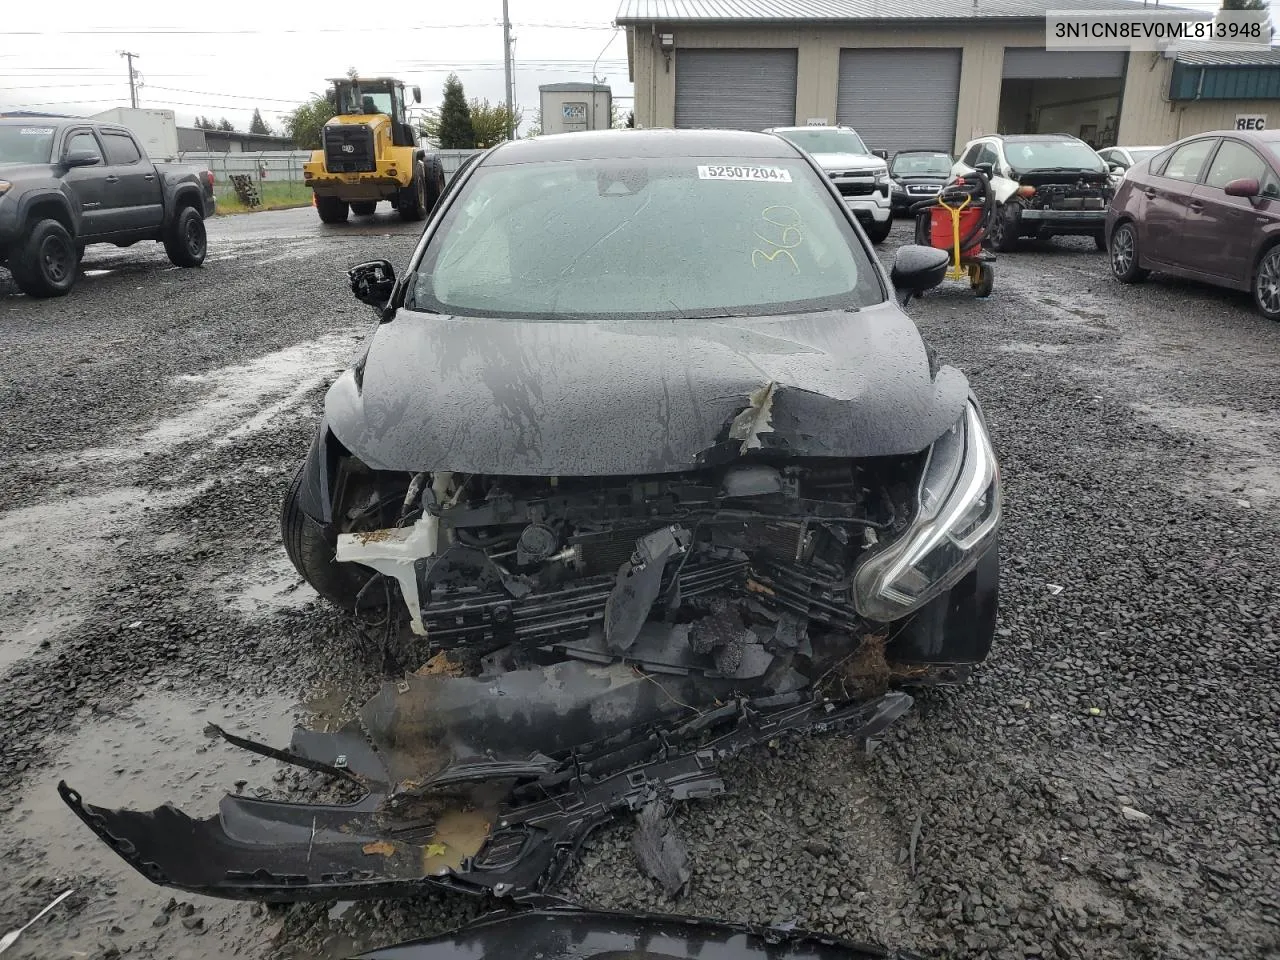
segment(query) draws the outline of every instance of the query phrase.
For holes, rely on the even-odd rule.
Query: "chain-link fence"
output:
[[[311,159],[311,151],[290,151],[230,152],[188,152],[178,154],[174,161],[205,167],[214,173],[214,190],[219,209],[224,211],[246,209],[256,205],[265,208],[310,204],[311,192],[303,182],[303,164]],[[469,156],[482,151],[474,150],[447,150],[438,152],[447,179],[452,177]]]

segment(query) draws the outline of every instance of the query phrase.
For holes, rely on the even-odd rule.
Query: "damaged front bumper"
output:
[[[613,960],[651,956],[674,960],[708,960],[731,957],[735,960],[919,960],[917,955],[778,925],[770,926],[733,924],[696,917],[605,912],[570,909],[536,909],[483,918],[460,930],[427,939],[380,949],[363,956],[360,960],[473,960],[478,957],[501,957],[505,960]]]
[[[418,896],[426,885],[532,903],[556,901],[547,891],[591,832],[611,819],[648,806],[716,796],[726,790],[717,765],[745,750],[790,735],[839,731],[864,739],[878,735],[911,707],[911,697],[897,691],[864,700],[835,700],[810,692],[734,698],[728,685],[692,676],[654,675],[620,663],[605,667],[569,662],[482,678],[413,675],[385,687],[349,726],[331,735],[298,729],[288,750],[281,751],[212,730],[237,746],[326,774],[361,794],[349,802],[299,803],[226,795],[216,816],[198,821],[169,805],[147,812],[111,810],[89,804],[65,782],[58,786],[63,800],[111,848],[152,882],[206,895],[277,902]]]

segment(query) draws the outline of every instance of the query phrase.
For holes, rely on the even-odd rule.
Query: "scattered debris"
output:
[[[657,802],[651,802],[642,807],[637,816],[637,824],[633,839],[633,848],[642,869],[651,878],[658,881],[668,896],[676,897],[686,892],[692,875],[687,847],[676,832],[672,816]]]
[[[19,928],[9,931],[0,938],[0,953],[7,951],[19,938],[22,934],[49,913],[60,903],[74,892],[69,889],[59,895],[52,901],[38,912],[33,918]]]
[[[1130,806],[1121,806],[1121,813],[1124,819],[1132,822],[1143,823],[1149,822],[1151,818],[1150,815]]]
[[[916,853],[921,834],[922,824],[922,814],[918,813],[916,817],[911,830],[909,846],[909,860],[911,873],[914,877],[916,873]]]
[[[1050,595],[1055,596],[1059,595],[1064,589],[1064,587],[1060,585],[1051,583],[1047,585]]]

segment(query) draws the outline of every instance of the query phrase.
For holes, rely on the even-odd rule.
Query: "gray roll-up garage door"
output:
[[[1040,48],[1006,48],[1004,53],[1003,79],[1045,79],[1112,78],[1125,76],[1127,64],[1127,52],[1121,51],[1051,51]]]
[[[854,127],[871,149],[885,149],[891,154],[902,149],[932,149],[950,152],[954,149],[962,51],[958,49],[888,49],[858,48],[842,50],[840,55],[837,111],[838,123]]]
[[[793,49],[679,49],[676,56],[675,126],[679,128],[717,128],[757,130],[778,126],[789,126],[795,124],[797,51]]]

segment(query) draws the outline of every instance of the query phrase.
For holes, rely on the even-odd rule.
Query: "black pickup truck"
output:
[[[146,240],[162,242],[172,263],[185,267],[200,266],[206,255],[205,219],[214,212],[213,173],[195,166],[152,162],[130,131],[118,125],[79,119],[49,118],[0,119],[0,264],[6,264],[19,288],[29,296],[46,297],[65,295],[75,282],[79,260],[87,243],[111,243],[122,247]]]

